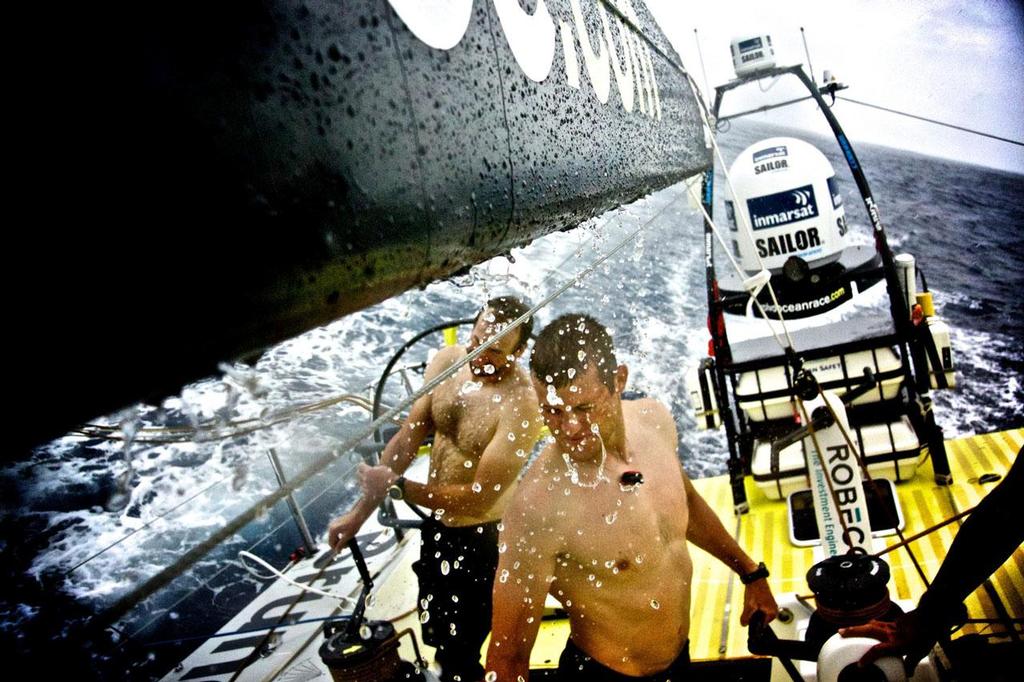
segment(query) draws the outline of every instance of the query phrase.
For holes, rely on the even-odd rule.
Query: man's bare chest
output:
[[[499,388],[463,376],[461,372],[438,388],[432,400],[432,416],[437,434],[457,446],[465,455],[480,454],[494,436],[496,429],[502,418],[505,397]]]

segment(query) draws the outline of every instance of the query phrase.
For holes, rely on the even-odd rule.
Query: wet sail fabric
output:
[[[554,230],[565,229],[710,166],[693,95],[671,47],[641,2],[593,0],[354,0],[340,4],[267,0],[254,3],[149,3],[65,17],[73,29],[52,38],[76,63],[59,88],[33,88],[46,132],[32,162],[60,185],[34,188],[28,200],[43,207],[41,229],[27,231],[27,253],[52,290],[69,296],[57,310],[34,295],[14,305],[14,326],[22,332],[16,353],[37,371],[14,388],[26,405],[46,404],[45,419],[34,413],[21,446],[55,435],[79,422],[139,400],[155,400],[215,371],[218,362],[242,356],[405,290],[444,277]],[[59,178],[53,175],[53,158],[61,158]],[[66,330],[87,330],[69,342]]]

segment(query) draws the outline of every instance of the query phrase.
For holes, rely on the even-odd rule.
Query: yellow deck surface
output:
[[[914,479],[896,486],[906,523],[903,535],[907,538],[978,503],[995,484],[979,484],[976,479],[985,472],[1004,474],[1024,444],[1024,428],[946,441],[946,447],[955,483],[945,488],[934,484],[930,458],[921,465]],[[812,548],[795,547],[789,542],[785,501],[769,501],[748,478],[746,487],[751,511],[737,519],[734,513],[727,475],[693,481],[697,488],[752,558],[765,561],[771,572],[770,583],[774,593],[796,593],[811,596],[804,577],[814,562]],[[694,566],[689,653],[694,661],[750,657],[746,647],[746,629],[739,626],[743,586],[725,566],[697,548],[692,548]],[[1018,549],[990,580],[1011,617],[1024,618],[1024,549]],[[891,598],[917,601],[925,587],[904,548],[885,555],[893,573],[889,585]],[[569,631],[567,620],[545,620],[532,654],[531,668],[555,667]],[[955,522],[910,544],[929,580],[935,574],[959,525]],[[984,588],[980,588],[967,601],[970,618],[995,618],[999,616]],[[966,626],[961,632],[1000,631],[1000,625]],[[885,538],[887,546],[899,541],[898,537]]]

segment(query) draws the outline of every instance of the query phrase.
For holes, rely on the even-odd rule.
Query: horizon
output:
[[[803,0],[769,8],[752,0],[724,0],[713,7],[683,5],[673,0],[644,0],[648,8],[701,91],[734,78],[728,43],[738,36],[772,35],[776,65],[802,64],[818,84],[825,69],[851,88],[838,95],[1016,141],[1024,141],[1024,112],[1020,93],[1024,88],[1024,7],[1007,0],[962,6],[954,0],[909,0],[895,5],[859,0],[829,6]],[[991,139],[839,100],[835,104],[836,115],[851,140],[891,147],[956,162],[1024,175],[1024,146]],[[792,78],[760,85],[767,93],[731,91],[726,113],[805,95],[803,88]],[[752,115],[749,119],[794,127],[828,128],[813,102],[802,102],[786,108]],[[810,55],[809,67],[801,29]]]

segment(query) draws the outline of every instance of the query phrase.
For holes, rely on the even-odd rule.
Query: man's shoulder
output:
[[[431,379],[448,369],[466,355],[466,348],[457,344],[452,346],[444,346],[436,351],[427,364],[427,368],[425,374],[425,379]]]
[[[645,397],[634,400],[623,402],[624,409],[627,411],[627,415],[642,421],[657,421],[672,420],[672,414],[668,407],[663,403],[655,398],[648,397]]]
[[[549,488],[554,476],[558,474],[557,462],[562,461],[553,442],[544,446],[536,458],[526,467],[520,479],[516,494],[517,498],[529,498],[546,497],[550,491]]]

